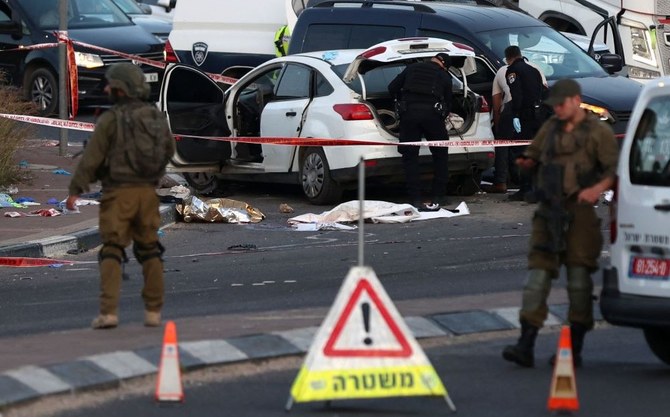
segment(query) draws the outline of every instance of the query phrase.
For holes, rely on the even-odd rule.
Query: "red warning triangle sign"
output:
[[[412,354],[412,349],[407,339],[404,334],[400,329],[373,287],[367,279],[363,278],[359,281],[335,325],[333,330],[324,347],[323,352],[324,356],[329,357],[380,357],[399,358],[410,357]],[[341,337],[346,326],[349,321],[357,319],[352,314],[356,307],[367,304],[368,315],[371,307],[376,308],[386,326],[397,343],[397,347],[391,348],[376,348],[372,347],[368,348],[355,348],[337,347]],[[371,300],[372,306],[367,303],[361,302],[364,294]],[[370,339],[366,339],[365,344],[371,344]]]

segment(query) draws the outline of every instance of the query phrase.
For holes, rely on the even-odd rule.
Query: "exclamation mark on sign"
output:
[[[368,335],[363,341],[365,345],[372,345],[373,341],[372,340],[369,336],[370,328],[370,307],[369,303],[365,302],[361,304],[361,306],[363,317],[363,322],[365,330]]]

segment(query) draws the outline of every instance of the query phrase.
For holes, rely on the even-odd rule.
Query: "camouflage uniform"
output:
[[[103,244],[99,256],[101,282],[100,305],[100,317],[113,317],[113,321],[93,323],[93,328],[114,327],[118,316],[118,307],[122,274],[122,263],[126,260],[125,247],[134,242],[133,251],[136,258],[142,265],[144,284],[142,295],[147,313],[154,313],[160,322],[160,311],[163,304],[164,285],[163,280],[163,263],[161,257],[163,250],[158,238],[158,229],[160,224],[159,201],[155,191],[157,179],[138,177],[132,181],[124,183],[115,182],[110,176],[108,165],[110,150],[115,144],[118,129],[115,110],[122,110],[128,106],[137,105],[148,97],[149,88],[140,69],[132,64],[114,64],[106,74],[110,87],[120,89],[127,95],[121,96],[112,109],[101,115],[70,183],[69,192],[71,196],[87,192],[91,183],[101,180],[103,196],[101,200],[99,219],[99,229]],[[174,154],[174,143],[170,142],[171,148],[167,150],[169,155]],[[158,325],[148,323],[145,315],[145,325]]]
[[[569,133],[563,131],[561,122],[555,116],[545,123],[525,152],[525,155],[542,164],[555,163],[563,167],[563,180],[564,208],[570,221],[565,235],[566,250],[559,253],[552,253],[544,249],[549,239],[546,220],[537,213],[544,208],[539,208],[533,219],[528,260],[530,271],[544,271],[540,279],[530,279],[524,289],[523,303],[520,318],[539,328],[547,317],[546,301],[551,285],[551,280],[558,277],[561,264],[565,264],[568,272],[568,293],[570,301],[568,320],[572,323],[580,323],[589,328],[593,327],[592,304],[592,282],[590,274],[598,269],[598,258],[602,248],[601,222],[591,204],[577,203],[577,196],[581,189],[606,177],[615,175],[618,156],[618,147],[611,128],[593,115],[588,116]],[[543,177],[538,176],[538,188],[542,188]],[[554,150],[546,149],[553,144]],[[553,141],[548,137],[555,134]]]

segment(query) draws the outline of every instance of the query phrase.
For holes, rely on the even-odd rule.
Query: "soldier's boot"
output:
[[[152,311],[145,311],[144,321],[144,325],[148,327],[159,327],[161,324],[161,314],[160,312]]]
[[[573,323],[570,327],[571,334],[572,354],[574,367],[577,368],[581,367],[583,363],[581,354],[585,335],[588,331],[588,327],[582,324],[578,323]],[[554,366],[556,361],[556,354],[553,354],[550,359],[549,362],[551,366]]]
[[[534,345],[538,334],[539,328],[525,321],[521,321],[521,335],[516,344],[514,345],[509,345],[504,348],[502,355],[505,360],[516,363],[521,366],[526,367],[534,367]]]
[[[114,328],[118,326],[118,316],[111,314],[100,314],[92,321],[91,326],[94,329],[107,329]]]
[[[163,275],[163,262],[160,255],[164,252],[161,244],[157,242],[156,244],[151,244],[144,246],[136,243],[133,248],[136,258],[142,265],[144,281],[144,286],[142,292],[142,296],[145,306],[144,325],[148,327],[157,327],[161,325],[161,311],[163,303],[164,286]]]

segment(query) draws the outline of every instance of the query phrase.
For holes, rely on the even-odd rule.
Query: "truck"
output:
[[[670,1],[664,0],[518,0],[517,6],[534,17],[561,31],[586,35],[592,35],[595,40],[607,43],[611,50],[623,58],[624,66],[621,74],[638,81],[645,82],[663,76],[670,75]]]

